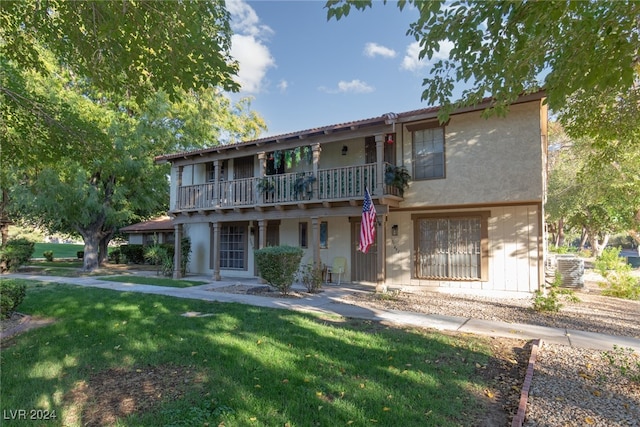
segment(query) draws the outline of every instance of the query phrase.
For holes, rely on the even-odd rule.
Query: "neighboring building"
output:
[[[158,243],[174,243],[174,226],[170,217],[168,216],[162,216],[147,221],[141,222],[121,228],[120,231],[128,235],[128,244],[139,244],[146,245],[153,244],[155,238]]]
[[[505,117],[481,118],[481,112],[490,102],[454,111],[443,126],[437,121],[438,108],[430,108],[318,128],[229,145],[159,156],[156,163],[171,162],[170,214],[174,220],[176,243],[184,233],[190,236],[192,252],[189,270],[216,278],[257,276],[253,250],[268,245],[292,245],[304,248],[303,262],[318,262],[330,267],[337,256],[347,258],[346,269],[341,280],[391,286],[421,286],[506,291],[531,292],[542,287],[544,279],[543,205],[546,181],[547,110],[543,92],[519,97]],[[364,189],[369,187],[378,217],[376,242],[366,255],[357,251]],[[404,193],[384,180],[388,165],[405,166],[413,179]]]

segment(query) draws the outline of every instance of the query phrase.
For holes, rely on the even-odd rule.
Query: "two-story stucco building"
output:
[[[171,162],[170,213],[175,229],[176,249],[183,235],[191,236],[190,272],[220,277],[258,277],[252,250],[269,245],[292,245],[304,248],[303,262],[331,266],[337,256],[348,260],[343,281],[394,286],[422,286],[503,291],[533,292],[544,284],[543,204],[546,180],[547,110],[542,92],[519,97],[505,117],[481,118],[481,113],[488,103],[454,111],[445,125],[437,121],[438,108],[429,108],[317,128],[235,144],[160,156],[155,162]],[[376,241],[367,254],[357,251],[364,190],[369,188],[378,216]],[[404,193],[384,179],[390,165],[405,167],[412,178]]]

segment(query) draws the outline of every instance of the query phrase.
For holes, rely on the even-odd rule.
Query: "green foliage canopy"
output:
[[[441,119],[456,107],[477,104],[482,98],[490,95],[495,98],[494,111],[503,112],[520,94],[538,90],[542,86],[547,90],[549,106],[556,111],[563,109],[572,96],[575,104],[583,94],[596,97],[605,93],[625,94],[636,78],[636,67],[640,62],[640,33],[639,28],[640,2],[630,0],[611,2],[589,1],[491,1],[463,0],[451,2],[437,1],[403,0],[396,3],[400,9],[411,6],[419,10],[419,18],[411,24],[407,32],[421,44],[420,58],[432,59],[445,42],[453,43],[448,59],[436,61],[433,65],[430,76],[424,79],[422,98],[432,105],[442,105]],[[348,15],[352,8],[363,10],[372,6],[372,0],[328,0],[326,4],[328,19],[340,19]],[[458,102],[451,101],[454,89],[458,83],[470,84]]]
[[[75,74],[89,78],[93,85],[105,91],[120,95],[134,96],[138,101],[157,90],[163,90],[173,98],[181,91],[219,86],[225,90],[236,91],[240,87],[233,79],[239,67],[229,54],[231,42],[230,16],[223,1],[182,1],[178,2],[143,0],[105,1],[21,0],[17,1],[3,1],[0,10],[0,56],[14,61],[22,67],[47,72],[46,61],[42,58],[41,46],[48,50]]]
[[[640,219],[637,214],[640,210],[640,145],[629,145],[626,150],[617,152],[614,161],[598,147],[597,142],[589,138],[567,139],[561,127],[551,126],[555,131],[550,134],[551,141],[564,140],[564,146],[557,145],[558,150],[552,153],[554,157],[548,183],[548,197],[545,207],[549,222],[557,222],[562,218],[569,227],[587,230],[593,249],[600,253],[610,234],[640,229]],[[618,144],[613,144],[614,150]]]
[[[106,255],[106,246],[118,227],[167,211],[168,198],[168,165],[160,166],[154,164],[153,157],[172,151],[215,145],[223,141],[255,137],[266,126],[261,118],[248,110],[249,104],[245,99],[234,105],[215,88],[184,92],[173,103],[165,92],[157,92],[147,97],[141,106],[128,98],[108,97],[61,67],[56,67],[54,60],[48,64],[55,72],[43,73],[18,69],[12,61],[1,60],[4,91],[0,91],[0,126],[7,137],[2,146],[3,155],[2,186],[11,195],[10,212],[12,217],[29,224],[41,226],[49,231],[78,234],[85,240],[84,269],[93,270]]]

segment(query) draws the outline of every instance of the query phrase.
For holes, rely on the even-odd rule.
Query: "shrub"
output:
[[[164,276],[171,276],[173,272],[173,257],[169,255],[169,248],[161,244],[156,243],[149,246],[144,250],[144,258],[154,265],[158,266],[158,275],[161,271]]]
[[[189,236],[184,236],[181,241],[181,265],[180,267],[182,276],[185,276],[187,272],[187,267],[189,263],[190,259],[191,249],[191,244]],[[172,251],[173,254],[173,248]]]
[[[625,299],[636,300],[640,300],[640,281],[631,274],[631,268],[628,264],[624,264],[612,271],[608,271],[604,276],[606,282],[600,282],[599,286],[603,288],[602,295],[611,296]]]
[[[604,288],[602,292],[603,295],[633,300],[640,300],[640,282],[632,273],[632,268],[624,259],[619,256],[621,248],[606,248],[603,252],[602,256],[597,259],[594,265],[596,269],[602,276],[605,280],[599,283],[600,287]]]
[[[120,248],[116,248],[109,251],[109,261],[115,264],[119,264],[121,260],[122,256],[122,252],[121,252]]]
[[[43,252],[43,256],[45,257],[46,261],[51,262],[54,260],[54,255],[53,251],[49,250]]]
[[[143,245],[137,244],[129,244],[125,245],[121,245],[120,248],[122,255],[124,255],[126,262],[130,262],[136,264],[144,264],[145,260],[144,255],[144,249]]]
[[[595,260],[594,267],[597,272],[601,274],[604,277],[611,270],[615,270],[622,266],[627,264],[624,259],[619,256],[621,248],[608,247],[603,250],[602,255]]]
[[[562,276],[560,272],[556,270],[554,280],[549,286],[546,295],[540,290],[535,291],[533,299],[533,309],[539,312],[558,312],[563,305],[560,300],[561,296],[572,302],[579,302],[580,300],[575,296],[573,291],[569,289],[565,289],[560,287],[562,283]]]
[[[26,264],[33,255],[34,251],[35,242],[22,238],[16,238],[8,241],[0,250],[0,271],[8,270],[11,271],[16,271],[22,265]]]
[[[83,259],[84,257],[84,251],[77,251],[77,258],[79,259]]]
[[[11,315],[22,302],[26,293],[26,286],[12,279],[7,279],[0,282],[0,317],[7,318],[11,316]]]
[[[260,275],[264,279],[271,285],[277,288],[282,293],[287,295],[294,281],[303,253],[301,248],[289,246],[274,246],[256,250],[254,252],[256,261]]]
[[[632,348],[625,348],[614,345],[613,347],[613,351],[607,351],[602,354],[603,358],[613,367],[619,371],[621,375],[627,377],[632,381],[640,384],[640,359]]]
[[[322,268],[319,268],[312,264],[308,264],[303,266],[300,272],[300,279],[305,286],[308,292],[312,293],[316,293],[320,290],[322,283],[323,272]]]

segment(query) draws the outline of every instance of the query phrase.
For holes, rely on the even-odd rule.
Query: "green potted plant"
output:
[[[312,187],[313,182],[317,179],[312,175],[302,175],[297,178],[294,184],[294,194],[296,198],[305,197],[311,198],[313,190]]]
[[[395,187],[399,190],[400,196],[403,196],[405,190],[408,186],[411,177],[408,171],[405,166],[401,166],[387,165],[385,172],[385,184],[390,185]]]
[[[267,176],[265,176],[259,180],[257,184],[257,187],[259,191],[263,194],[268,195],[273,194],[275,190],[275,184],[271,178]]]

